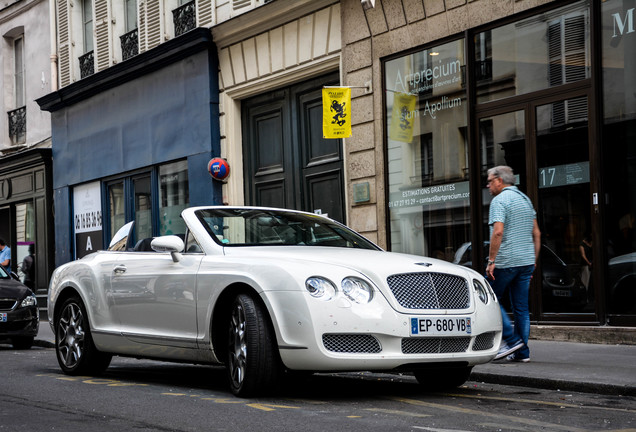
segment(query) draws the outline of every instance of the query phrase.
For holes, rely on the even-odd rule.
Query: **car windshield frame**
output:
[[[216,243],[224,247],[271,246],[319,246],[376,250],[381,250],[378,246],[344,225],[318,215],[292,211],[261,208],[217,208],[197,210],[195,214],[210,236]]]

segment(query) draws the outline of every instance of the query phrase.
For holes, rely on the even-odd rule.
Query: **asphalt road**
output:
[[[636,398],[534,389],[469,382],[453,392],[429,393],[423,390],[410,375],[335,374],[301,377],[287,384],[279,395],[256,399],[237,399],[228,391],[223,368],[116,358],[104,376],[96,377],[71,377],[63,375],[58,368],[53,349],[36,347],[26,351],[15,350],[9,345],[0,345],[0,431],[227,431],[365,431],[538,431],[636,431]]]

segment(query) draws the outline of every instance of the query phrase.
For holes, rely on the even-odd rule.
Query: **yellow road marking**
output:
[[[613,411],[631,413],[636,412],[636,410],[624,408],[603,407],[591,405],[579,405],[566,402],[555,402],[541,401],[529,399],[520,399],[508,397],[470,395],[454,394],[445,394],[448,396],[462,398],[494,400],[535,404],[571,408],[580,408]]]
[[[415,413],[411,412],[396,410],[385,409],[377,408],[367,408],[364,410],[370,411],[396,415],[400,416],[421,417],[430,417],[433,415],[427,414]]]
[[[418,400],[395,397],[388,397],[387,399],[409,404],[413,405],[445,410],[448,411],[476,416],[492,417],[497,419],[510,421],[515,423],[519,423],[539,428],[543,428],[549,430],[562,430],[570,432],[589,432],[585,429],[575,428],[571,426],[566,426],[544,422],[513,416],[493,413],[486,411],[475,410],[466,408],[450,406],[436,403],[431,403]]]
[[[265,411],[275,411],[275,408],[294,409],[299,409],[299,407],[288,406],[284,405],[265,404],[257,403],[252,403],[250,404],[246,404],[246,406],[253,408],[259,409]]]

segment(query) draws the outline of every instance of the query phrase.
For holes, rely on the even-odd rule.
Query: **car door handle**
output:
[[[116,274],[121,274],[126,272],[127,268],[125,265],[118,265],[114,267],[113,272]]]

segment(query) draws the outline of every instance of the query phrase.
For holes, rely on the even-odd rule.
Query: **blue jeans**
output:
[[[499,300],[502,314],[503,334],[503,338],[508,346],[514,346],[519,340],[523,341],[526,346],[520,350],[515,354],[517,358],[529,358],[529,350],[527,346],[530,330],[529,305],[529,290],[530,282],[535,266],[533,265],[505,268],[500,269],[494,268],[494,280],[488,280]],[[507,287],[510,298],[510,302],[514,319],[514,329],[509,319],[508,315],[501,302]]]

